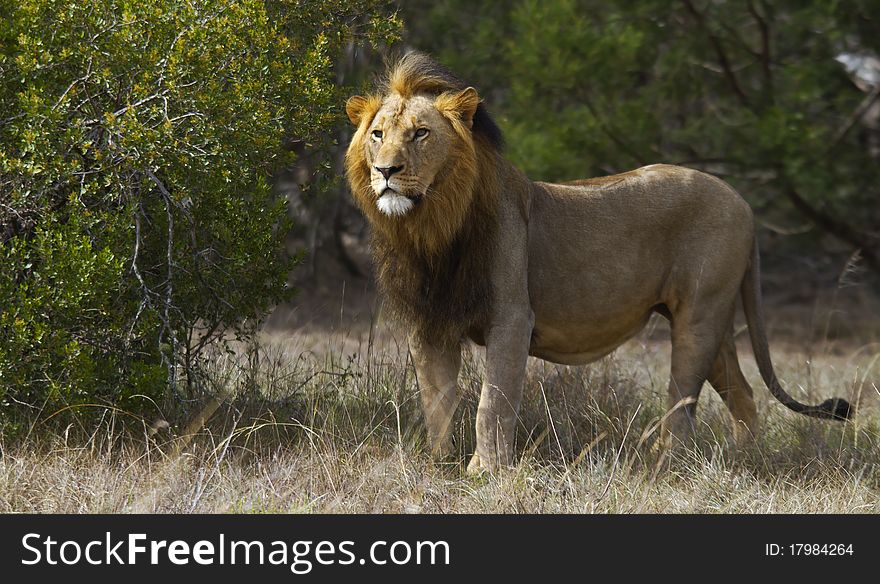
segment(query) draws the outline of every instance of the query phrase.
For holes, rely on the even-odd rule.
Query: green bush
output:
[[[284,240],[289,227],[285,204],[272,191],[272,176],[292,158],[281,144],[286,135],[317,141],[339,118],[340,89],[334,85],[333,61],[344,44],[366,40],[376,43],[392,37],[398,25],[393,17],[382,18],[383,2],[225,0],[153,1],[0,0],[0,297],[0,419],[12,423],[17,412],[54,412],[69,406],[96,403],[143,411],[191,398],[198,388],[200,364],[208,347],[251,335],[271,306],[290,296],[286,277],[295,259],[284,254]]]

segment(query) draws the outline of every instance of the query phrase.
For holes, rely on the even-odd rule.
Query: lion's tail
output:
[[[753,244],[752,259],[741,284],[741,291],[744,310],[753,349],[760,373],[765,383],[774,397],[791,410],[812,417],[837,420],[845,420],[853,417],[854,409],[846,400],[839,398],[831,398],[818,405],[807,405],[796,400],[782,388],[775,374],[770,356],[764,318],[760,284],[760,267],[757,240]]]

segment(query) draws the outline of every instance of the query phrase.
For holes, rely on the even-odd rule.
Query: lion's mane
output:
[[[355,200],[372,225],[371,247],[385,309],[407,328],[427,342],[440,346],[459,342],[465,334],[481,330],[487,320],[492,298],[491,283],[487,275],[494,250],[499,195],[502,134],[481,102],[477,108],[470,126],[456,119],[452,123],[457,140],[444,166],[421,203],[408,217],[387,217],[376,208],[376,196],[370,185],[370,171],[365,152],[366,131],[386,95],[396,94],[405,99],[418,95],[431,95],[442,101],[447,95],[469,87],[462,80],[424,54],[411,52],[389,66],[388,76],[378,82],[378,92],[368,98],[368,112],[356,131],[346,155],[346,171]]]

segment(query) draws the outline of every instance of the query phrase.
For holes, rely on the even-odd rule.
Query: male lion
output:
[[[758,253],[750,207],[727,183],[699,171],[668,165],[654,165],[617,175],[562,184],[532,182],[501,156],[501,134],[474,89],[425,55],[413,51],[391,66],[376,95],[349,98],[345,109],[356,130],[346,155],[346,171],[354,197],[372,226],[372,247],[381,292],[388,307],[408,328],[432,452],[442,456],[451,450],[451,419],[459,402],[456,389],[461,343],[466,337],[486,347],[486,369],[476,420],[477,447],[467,471],[477,472],[512,463],[515,428],[528,354],[561,364],[585,364],[604,356],[642,329],[654,311],[671,321],[672,357],[668,407],[662,436],[685,442],[693,431],[697,396],[707,378],[729,407],[740,436],[756,431],[756,411],[751,390],[738,364],[732,329],[736,297],[741,294],[755,356],[763,379],[776,399],[795,412],[820,418],[845,419],[852,414],[848,402],[832,398],[815,407],[797,402],[780,387],[770,360],[760,294]]]

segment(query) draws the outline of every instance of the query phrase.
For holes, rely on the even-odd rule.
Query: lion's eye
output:
[[[427,135],[429,132],[427,128],[420,128],[414,133],[415,138],[421,138]]]
[[[374,130],[372,133],[373,138],[379,140],[381,140],[383,136],[383,132],[380,130]]]

